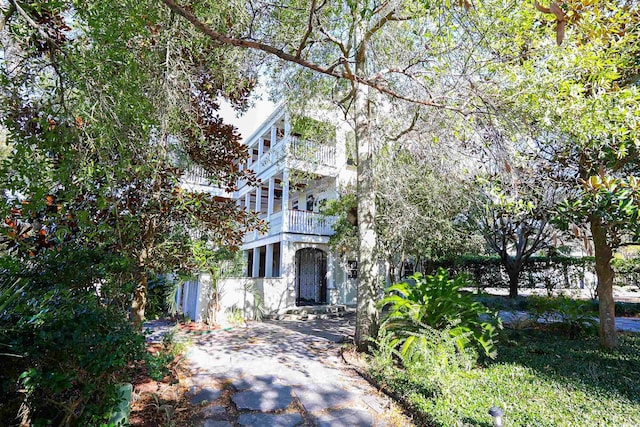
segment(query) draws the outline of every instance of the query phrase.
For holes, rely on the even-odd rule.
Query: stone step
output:
[[[316,306],[303,306],[287,308],[282,310],[273,316],[273,319],[278,320],[306,320],[325,319],[338,317],[342,317],[347,311],[347,307],[344,305],[320,305]]]

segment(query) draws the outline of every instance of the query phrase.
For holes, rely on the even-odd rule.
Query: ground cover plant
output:
[[[640,371],[640,336],[632,334],[620,335],[620,347],[614,352],[601,349],[596,335],[569,339],[560,331],[541,328],[535,329],[505,331],[499,339],[497,359],[468,369],[458,363],[447,369],[433,369],[433,365],[424,368],[403,358],[404,367],[397,366],[398,357],[394,357],[382,340],[378,351],[370,360],[368,373],[376,381],[401,398],[414,414],[419,424],[441,426],[492,426],[488,410],[492,406],[500,406],[506,411],[505,424],[511,427],[523,426],[640,426],[640,384],[636,380]]]

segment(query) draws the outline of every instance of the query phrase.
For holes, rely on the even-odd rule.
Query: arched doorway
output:
[[[305,305],[309,305],[326,304],[327,300],[326,278],[327,268],[327,259],[326,255],[322,250],[313,248],[305,248],[296,252],[296,305],[300,306]]]

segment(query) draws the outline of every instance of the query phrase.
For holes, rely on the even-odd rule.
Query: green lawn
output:
[[[620,336],[620,350],[609,352],[599,350],[597,337],[570,340],[547,330],[504,331],[498,346],[498,358],[470,371],[452,370],[435,374],[427,371],[411,374],[398,369],[371,368],[369,373],[377,381],[384,384],[405,399],[412,412],[418,415],[418,423],[439,426],[492,426],[491,418],[486,414],[491,406],[499,406],[506,410],[505,427],[562,426],[572,427],[581,426],[640,426],[640,336],[628,334]]]

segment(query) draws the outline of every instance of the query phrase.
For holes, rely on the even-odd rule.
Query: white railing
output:
[[[288,224],[287,231],[295,233],[323,235],[332,235],[333,233],[332,226],[336,219],[335,217],[328,216],[308,211],[288,210]]]
[[[267,153],[263,153],[263,156],[259,160],[255,172],[259,172],[264,170],[268,168],[272,165],[276,163],[285,156],[287,150],[286,143],[280,141],[270,149]]]
[[[270,150],[263,154],[257,162],[249,166],[254,172],[259,173],[267,169],[278,162],[286,156],[290,156],[291,158],[323,166],[335,167],[336,163],[336,150],[335,146],[329,146],[298,138],[294,136],[289,136],[278,141]]]
[[[209,172],[205,171],[202,167],[192,165],[186,170],[182,176],[182,181],[187,184],[203,186],[207,186],[211,185],[211,180]]]
[[[307,140],[303,140],[293,136],[290,136],[289,141],[289,150],[294,158],[325,166],[335,166],[336,162],[336,150],[334,146],[323,145]]]

